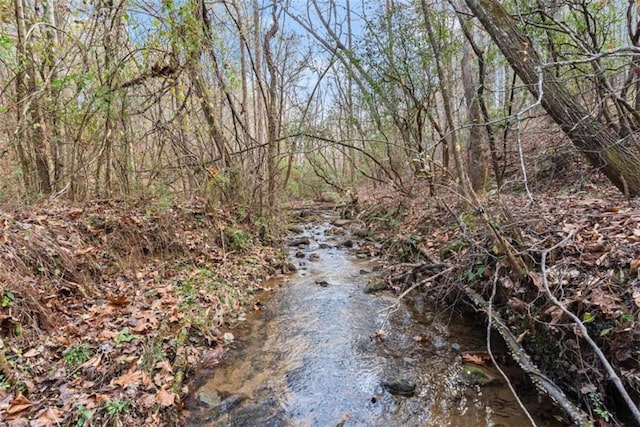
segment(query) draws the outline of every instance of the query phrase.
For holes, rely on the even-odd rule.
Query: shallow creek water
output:
[[[506,386],[498,380],[486,385],[468,384],[460,374],[464,369],[460,352],[484,350],[485,338],[479,327],[433,313],[423,299],[413,298],[391,314],[385,326],[386,335],[383,340],[374,338],[395,299],[390,295],[364,293],[366,282],[376,275],[376,260],[358,260],[353,250],[339,244],[346,238],[337,234],[328,221],[322,224],[309,224],[303,234],[310,238],[310,245],[303,249],[294,248],[290,256],[301,269],[274,291],[259,296],[263,309],[248,316],[247,321],[233,331],[237,341],[221,363],[199,373],[201,386],[192,394],[186,425],[195,426],[518,426],[530,425]],[[401,395],[385,384],[399,381],[415,386],[415,392]],[[534,417],[549,411],[532,394],[527,404]],[[299,249],[306,255],[302,259],[293,257]],[[550,425],[547,419],[538,421],[538,425]]]

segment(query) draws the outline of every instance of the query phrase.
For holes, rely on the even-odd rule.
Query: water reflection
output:
[[[363,292],[365,285],[372,277],[376,260],[358,260],[349,249],[339,244],[344,238],[329,232],[331,225],[308,226],[303,235],[310,239],[309,246],[293,249],[291,255],[302,267],[295,277],[275,292],[259,296],[265,309],[249,316],[246,322],[235,332],[237,343],[224,362],[201,374],[211,376],[195,393],[189,405],[191,416],[186,425],[269,426],[529,426],[529,422],[515,402],[509,390],[498,381],[482,386],[464,382],[460,351],[484,348],[484,337],[478,334],[478,329],[450,319],[445,322],[429,310],[424,300],[415,297],[410,304],[404,304],[389,317],[384,340],[374,337],[375,331],[380,328],[394,299],[384,294],[370,295]],[[541,413],[532,397],[532,413]],[[540,420],[539,425],[551,425],[548,420]]]

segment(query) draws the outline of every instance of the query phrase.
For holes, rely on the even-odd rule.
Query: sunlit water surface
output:
[[[344,237],[334,234],[335,230],[327,223],[307,226],[304,233],[312,241],[307,248],[291,250],[292,260],[302,268],[274,292],[259,295],[263,307],[233,332],[236,337],[235,346],[220,364],[199,373],[201,386],[195,391],[188,405],[189,416],[186,425],[194,426],[530,426],[529,422],[504,383],[498,381],[484,386],[467,384],[461,375],[462,367],[461,352],[484,350],[485,341],[482,328],[459,319],[435,315],[422,298],[414,297],[390,315],[384,329],[386,333],[382,341],[373,336],[381,327],[395,299],[387,294],[364,294],[366,282],[375,276],[376,260],[358,260],[353,250],[338,245]],[[551,421],[549,403],[538,403],[534,392],[525,400],[538,425],[562,425]],[[383,384],[398,380],[415,385],[415,392],[409,396],[393,394]],[[293,256],[300,250],[306,255],[301,259]],[[320,257],[314,261],[308,258],[313,252]]]

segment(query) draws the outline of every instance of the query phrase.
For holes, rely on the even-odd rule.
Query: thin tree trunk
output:
[[[271,47],[271,43],[278,30],[277,0],[273,0],[272,7],[272,25],[265,35],[264,40],[264,55],[269,76],[268,89],[268,95],[266,116],[267,120],[267,193],[268,209],[273,210],[276,202],[277,176],[277,168],[276,159],[278,139],[277,130],[277,85],[278,79],[276,66]]]
[[[16,0],[16,17],[20,25],[22,25],[22,37],[17,41],[21,46],[23,63],[20,65],[25,68],[26,88],[25,98],[21,99],[20,103],[26,102],[26,110],[28,111],[30,120],[30,138],[33,148],[37,181],[35,190],[44,195],[49,195],[52,191],[49,166],[46,153],[47,139],[47,131],[42,110],[42,99],[38,94],[39,90],[32,41],[25,39],[25,26],[26,18],[24,5],[21,0]]]
[[[451,143],[453,146],[454,162],[460,183],[460,187],[464,195],[468,194],[467,178],[463,169],[461,154],[461,146],[458,140],[453,117],[453,109],[448,86],[442,63],[441,52],[438,41],[436,39],[431,20],[429,7],[426,0],[420,0],[428,37],[433,50],[444,109]],[[449,146],[447,142],[447,137],[443,141],[443,167],[448,170],[448,156]]]
[[[473,79],[471,63],[472,63],[471,52],[471,48],[469,44],[465,44],[463,51],[462,63],[461,65],[465,99],[468,111],[470,126],[469,132],[468,161],[469,177],[471,185],[474,191],[484,191],[487,183],[487,167],[484,149],[485,136],[483,132],[484,128],[482,126],[483,120],[481,112],[480,103]]]
[[[24,11],[22,0],[14,0],[14,7],[16,20],[17,36],[17,50],[16,48],[18,68],[15,81],[16,91],[16,138],[15,145],[22,171],[23,183],[26,191],[30,193],[33,189],[33,180],[31,163],[24,145],[28,142],[28,127],[26,122],[25,109],[22,104],[26,102],[27,89],[25,67],[27,62],[25,40],[26,26],[25,22]]]

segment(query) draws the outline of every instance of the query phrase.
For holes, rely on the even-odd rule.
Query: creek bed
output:
[[[221,363],[198,374],[200,384],[188,403],[189,415],[185,425],[197,426],[526,426],[530,423],[497,373],[490,368],[482,368],[488,378],[470,379],[464,375],[468,370],[460,352],[484,350],[485,338],[478,321],[438,315],[422,297],[413,297],[388,316],[384,337],[375,336],[396,299],[384,293],[368,294],[364,292],[366,285],[376,274],[377,260],[358,258],[339,227],[333,227],[328,217],[326,222],[306,225],[298,238],[308,238],[309,244],[291,248],[291,258],[300,270],[274,291],[258,296],[262,309],[249,315],[246,322],[233,331],[236,341]],[[525,402],[539,425],[562,425],[551,417],[550,403],[539,400],[533,389],[525,394]],[[524,381],[513,367],[510,371],[514,382]]]

